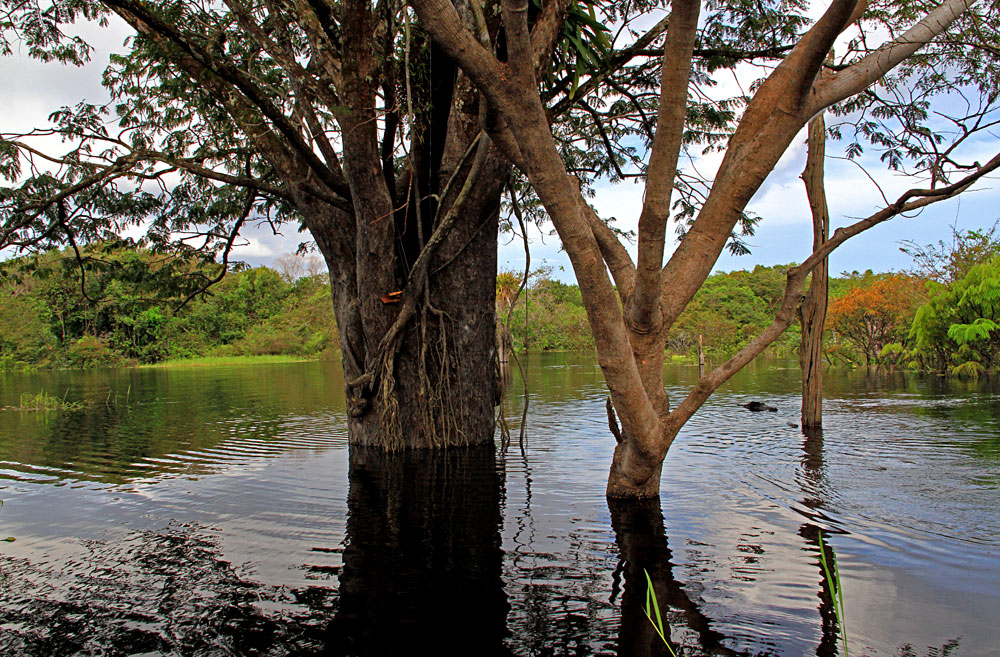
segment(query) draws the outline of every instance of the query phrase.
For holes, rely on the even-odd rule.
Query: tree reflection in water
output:
[[[644,613],[647,587],[644,571],[649,573],[662,612],[665,625],[683,623],[685,639],[694,639],[694,645],[684,640],[685,654],[698,654],[726,656],[740,654],[723,645],[724,636],[711,628],[710,622],[684,588],[674,577],[672,562],[659,499],[621,501],[608,499],[612,523],[620,555],[620,562],[616,571],[614,597],[619,593],[618,584],[623,580],[621,594],[621,625],[618,654],[624,656],[670,655]]]
[[[340,581],[340,608],[330,628],[329,648],[336,654],[376,655],[417,654],[425,651],[438,655],[509,655],[504,644],[508,606],[501,579],[502,555],[500,547],[500,482],[492,446],[443,450],[412,450],[389,454],[380,449],[351,447],[346,550]]]
[[[135,531],[116,542],[88,542],[86,554],[63,560],[52,570],[47,553],[33,563],[23,559],[5,559],[0,584],[0,654],[22,657],[60,657],[64,655],[135,655],[139,654],[280,656],[321,654],[321,616],[313,613],[325,605],[315,604],[314,609],[302,609],[287,590],[261,585],[222,558],[219,533],[202,526],[176,523],[160,531]]]
[[[825,485],[823,432],[822,428],[803,429],[802,455],[801,460],[802,470],[799,484],[803,494],[802,505],[810,511],[810,521],[801,525],[798,533],[806,542],[808,550],[816,555],[815,560],[819,578],[819,609],[822,634],[815,653],[819,657],[831,657],[838,653],[839,627],[834,605],[832,589],[824,574],[820,555],[825,554],[828,563],[832,563],[834,556],[832,548],[828,545],[826,536],[820,536],[820,522],[825,526],[824,533],[841,533],[836,527],[831,528],[824,520],[823,509],[824,505],[823,490]]]

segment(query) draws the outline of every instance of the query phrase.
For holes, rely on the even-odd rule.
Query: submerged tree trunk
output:
[[[802,383],[801,425],[804,430],[822,427],[822,379],[823,335],[828,303],[828,262],[825,257],[814,269],[809,289],[799,310],[801,326],[800,353],[800,364]],[[827,241],[829,234],[829,213],[825,195],[824,174],[824,162],[826,137],[824,120],[822,114],[810,120],[808,131],[808,154],[803,176],[808,196],[813,226],[813,251],[818,250]]]
[[[496,267],[496,249],[491,240],[474,239],[463,231],[457,231],[449,243],[452,247],[435,260],[432,266],[445,267],[428,285],[425,307],[418,308],[402,332],[391,365],[381,365],[373,384],[348,385],[350,440],[352,444],[396,448],[476,445],[493,442],[493,411],[498,392],[495,368],[489,365],[495,358],[494,272]],[[385,337],[385,332],[371,330],[361,333],[361,341],[343,348],[361,352],[369,368],[382,356],[375,349]],[[496,212],[490,212],[481,231],[491,237],[497,233]],[[387,292],[373,287],[363,291],[362,295],[380,298]],[[345,357],[345,373],[352,369]],[[458,249],[467,241],[469,245],[459,254]],[[356,371],[351,379],[355,380],[364,373]],[[481,367],[468,367],[469,363],[486,364]]]
[[[495,245],[499,207],[499,181],[506,177],[507,167],[496,155],[486,155],[480,171],[466,175],[486,178],[477,193],[452,206],[463,215],[441,239],[423,267],[419,264],[432,237],[431,222],[451,210],[428,209],[424,235],[408,235],[398,226],[417,222],[413,216],[398,217],[394,249],[379,255],[380,260],[357,268],[354,286],[334,286],[332,291],[339,325],[347,390],[350,440],[354,444],[387,448],[446,447],[483,444],[493,442],[493,411],[498,394],[494,363],[496,356],[495,277],[497,253]],[[340,268],[335,257],[327,257],[332,278]]]

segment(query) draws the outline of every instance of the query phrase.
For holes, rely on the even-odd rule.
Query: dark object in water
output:
[[[759,412],[764,411],[777,412],[777,408],[758,401],[752,401],[748,403],[741,406],[753,412]]]

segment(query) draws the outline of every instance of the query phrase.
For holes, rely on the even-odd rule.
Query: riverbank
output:
[[[251,355],[229,356],[208,356],[189,358],[180,358],[161,361],[154,363],[137,365],[139,369],[185,368],[216,367],[238,365],[277,364],[307,362],[322,359],[318,357],[311,357],[280,354],[276,355]]]

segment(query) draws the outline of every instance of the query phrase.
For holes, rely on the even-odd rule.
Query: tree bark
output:
[[[822,424],[822,378],[823,338],[828,302],[828,262],[825,257],[813,270],[810,286],[799,312],[801,327],[800,351],[799,355],[802,383],[802,398],[801,423],[803,430],[820,428]],[[826,142],[825,123],[822,114],[810,120],[808,131],[808,153],[805,167],[802,177],[805,183],[811,212],[813,228],[813,251],[817,250],[827,241],[829,234],[829,213],[825,195],[824,172],[825,142]]]

